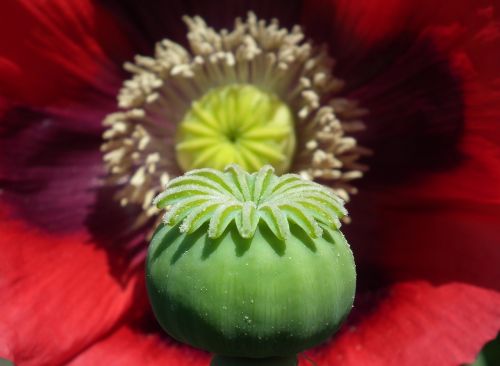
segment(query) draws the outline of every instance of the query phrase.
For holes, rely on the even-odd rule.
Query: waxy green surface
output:
[[[171,181],[164,191],[155,200],[158,207],[167,209],[163,224],[156,230],[148,251],[146,277],[149,296],[155,315],[165,331],[178,340],[223,356],[236,356],[242,366],[249,359],[265,358],[270,362],[295,362],[295,354],[325,340],[337,329],[352,307],[354,297],[356,276],[353,255],[339,228],[339,218],[346,213],[341,200],[325,187],[292,174],[277,177],[272,166],[265,166],[255,173],[247,173],[236,165],[230,165],[223,172],[212,169],[195,170]],[[224,365],[232,359],[215,357],[215,365]]]
[[[351,309],[355,290],[355,268],[352,254],[342,234],[336,230],[324,229],[322,237],[313,241],[296,226],[292,226],[292,236],[285,242],[279,240],[265,226],[260,225],[252,239],[243,239],[234,228],[229,228],[219,239],[209,239],[205,227],[192,234],[180,234],[177,227],[162,226],[155,234],[150,247],[147,261],[148,289],[153,309],[161,325],[174,338],[197,347],[217,353],[227,355],[253,357],[263,357],[293,354],[315,345],[327,338],[338,326]]]

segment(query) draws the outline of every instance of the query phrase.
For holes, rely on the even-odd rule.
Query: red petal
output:
[[[150,47],[163,38],[171,39],[182,44],[186,43],[186,26],[182,19],[184,15],[194,16],[199,15],[205,20],[207,24],[216,29],[232,29],[236,17],[246,17],[249,10],[253,11],[261,19],[279,18],[280,24],[290,27],[297,24],[301,8],[301,0],[281,0],[269,1],[265,0],[241,1],[233,1],[229,0],[219,1],[216,7],[213,3],[195,0],[143,1],[139,2],[134,0],[108,0],[106,3],[114,13],[122,15],[128,23],[132,24],[141,38],[147,38]]]
[[[10,220],[3,206],[0,218],[0,253],[0,291],[2,298],[0,305],[0,356],[12,360],[18,365],[52,365],[64,363],[112,330],[119,321],[123,320],[132,304],[132,297],[138,284],[137,277],[133,277],[128,283],[119,284],[111,274],[106,253],[92,244],[86,234],[56,235],[48,235],[24,224]]]
[[[465,87],[465,125],[460,149],[463,156],[457,165],[448,168],[416,175],[412,181],[365,186],[354,200],[351,213],[355,219],[352,227],[347,227],[356,250],[358,262],[362,268],[370,268],[389,279],[422,278],[438,282],[456,280],[500,290],[500,266],[500,252],[499,248],[500,238],[500,168],[499,164],[500,148],[500,136],[498,128],[500,117],[500,90],[475,82],[466,82]],[[440,156],[425,155],[425,143],[421,154],[429,160],[429,164]],[[384,171],[390,179],[392,171]]]
[[[423,282],[416,282],[397,285],[376,297],[365,298],[368,306],[373,307],[377,301],[376,311],[367,314],[361,309],[351,322],[329,343],[307,353],[309,357],[319,365],[354,365],[386,366],[395,365],[402,366],[419,364],[429,366],[438,366],[455,365],[473,360],[483,343],[494,337],[500,324],[500,294],[470,286],[456,283],[435,287]],[[75,358],[70,365],[156,365],[160,364],[177,365],[208,365],[209,355],[165,339],[160,339],[158,335],[127,327],[123,327],[94,345]],[[301,366],[309,365],[309,361],[302,359]]]
[[[85,111],[72,110],[75,114],[79,112],[78,116],[63,117],[49,113],[41,113],[23,109],[10,109],[0,121],[0,188],[3,189],[4,198],[15,204],[19,214],[33,223],[37,223],[45,229],[66,232],[83,227],[93,209],[100,184],[99,177],[103,175],[104,169],[100,151],[101,137],[97,132],[103,131],[101,125],[105,112],[97,109]]]
[[[462,144],[463,161],[454,169],[421,176],[415,181],[397,185],[387,185],[366,189],[356,200],[363,208],[360,212],[360,221],[372,220],[370,240],[360,237],[356,244],[361,261],[365,261],[392,278],[425,278],[435,281],[458,280],[500,290],[500,265],[500,230],[500,168],[499,164],[500,150],[500,140],[497,123],[500,118],[500,111],[488,107],[485,102],[493,102],[495,93],[479,94],[468,100],[468,122]],[[500,106],[500,93],[497,92],[496,103]],[[369,210],[371,217],[361,217]],[[351,232],[356,235],[354,226]],[[354,209],[352,213],[356,218]]]
[[[113,267],[114,274],[121,276],[134,265],[142,261],[145,253],[144,233],[138,229],[132,230],[132,223],[140,211],[140,207],[123,209],[114,198],[114,188],[103,185],[104,167],[99,147],[102,142],[99,132],[106,106],[102,103],[92,103],[93,110],[82,110],[72,107],[70,111],[60,109],[49,112],[36,112],[22,108],[8,110],[0,126],[0,189],[3,193],[3,199],[11,205],[13,214],[45,232],[57,234],[86,231],[94,243],[103,249],[120,252],[121,256],[110,256],[109,260]]]
[[[398,190],[362,194],[357,199],[366,201],[364,207],[367,211],[367,216],[353,216],[360,219],[359,223],[355,222],[349,230],[358,264],[362,270],[374,273],[388,281],[417,278],[429,280],[438,283],[449,281],[460,281],[499,290],[500,267],[499,230],[500,208],[498,202],[486,202],[487,196],[482,197],[479,193],[474,201],[466,197],[471,191],[464,191],[453,198],[454,191],[469,183],[468,189],[474,189],[474,181],[461,182],[462,176],[455,182],[450,178],[442,181],[440,186],[421,185],[417,188],[424,190],[428,189],[428,194],[419,196],[418,189]],[[370,226],[363,226],[362,220],[371,221]],[[462,173],[474,172],[472,169]],[[487,176],[480,174],[483,179]],[[430,198],[441,195],[439,198]]]
[[[418,41],[429,28],[441,26],[475,26],[475,17],[478,12],[484,12],[492,1],[484,0],[457,0],[451,5],[430,0],[361,0],[357,1],[343,0],[313,0],[305,2],[302,17],[307,33],[317,41],[323,41],[329,45],[331,53],[338,60],[337,73],[345,79],[349,85],[358,85],[361,81],[366,82],[387,68],[393,66],[396,60]],[[494,58],[490,53],[487,62],[495,68]],[[484,36],[491,35],[485,31]]]
[[[144,333],[139,330],[124,326],[117,330],[109,336],[93,345],[75,358],[68,366],[106,365],[107,366],[134,366],[138,365],[145,366],[155,366],[159,365],[178,366],[208,366],[210,357],[208,354],[174,342],[170,340],[160,338],[159,334],[152,334]]]
[[[487,0],[459,0],[454,2],[452,7],[444,3],[437,3],[432,0],[360,0],[356,1],[344,0],[314,0],[305,2],[302,15],[303,22],[313,35],[335,42],[337,53],[344,52],[344,46],[348,46],[348,51],[363,47],[367,49],[374,47],[379,43],[398,39],[402,36],[421,33],[428,26],[468,21],[476,10],[491,3]]]
[[[90,0],[68,2],[64,0],[44,1],[8,1],[3,4],[0,19],[0,33],[4,36],[0,37],[0,86],[4,95],[19,102],[37,104],[57,101],[69,98],[76,98],[82,89],[92,87],[95,93],[114,94],[116,88],[115,84],[119,85],[119,78],[122,61],[131,57],[130,45],[117,26],[113,16]]]
[[[365,0],[362,7],[359,2],[329,1],[306,3],[306,18],[318,26],[333,42],[332,52],[340,54],[339,67],[356,82],[364,75],[364,85],[353,93],[370,112],[366,119],[368,132],[360,140],[374,149],[374,155],[368,162],[371,170],[360,184],[360,195],[353,200],[349,210],[355,222],[345,229],[354,246],[360,268],[390,281],[406,278],[421,278],[437,282],[458,280],[496,289],[500,289],[500,252],[497,247],[500,240],[500,195],[497,188],[500,184],[500,136],[498,125],[500,118],[500,65],[492,61],[500,57],[500,29],[495,7],[485,7],[483,1],[460,1],[457,6],[450,7],[426,1],[395,1],[385,2]],[[347,86],[353,81],[346,76]]]
[[[500,54],[500,37],[490,37],[484,42],[476,41],[481,28],[467,36],[475,40],[467,40],[463,48],[452,51],[450,66],[462,79],[461,83],[463,126],[461,141],[457,147],[461,155],[454,164],[434,170],[428,169],[444,155],[430,153],[431,140],[421,141],[419,150],[423,167],[410,181],[399,181],[395,184],[390,184],[390,178],[399,174],[398,170],[381,169],[378,173],[387,177],[385,184],[367,185],[356,200],[352,212],[354,218],[358,211],[359,225],[355,222],[352,229],[353,239],[358,235],[359,239],[355,244],[358,249],[358,258],[362,264],[369,264],[391,278],[424,278],[434,281],[458,280],[500,290],[500,249],[500,193],[498,189],[500,185],[500,131],[497,124],[500,119],[500,76],[500,67],[490,69],[469,50],[472,46],[485,57],[488,51],[493,55]],[[499,24],[486,22],[482,25],[492,34],[500,35]],[[370,241],[356,230],[365,222],[371,225],[360,230],[370,230]],[[436,132],[447,124],[435,123]],[[453,119],[459,116],[449,113]],[[450,108],[443,104],[443,109]],[[450,141],[443,140],[443,145]],[[374,171],[380,167],[373,166]],[[446,122],[446,116],[441,120]]]
[[[340,334],[329,343],[310,353],[310,357],[319,365],[329,365],[412,366],[416,365],[437,366],[454,366],[468,362],[472,362],[484,343],[495,337],[500,325],[500,294],[464,284],[454,283],[435,287],[423,282],[412,282],[397,285],[386,291],[373,313],[366,313],[343,329]],[[302,362],[301,366],[307,366],[308,362]]]

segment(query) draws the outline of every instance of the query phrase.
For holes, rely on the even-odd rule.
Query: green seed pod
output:
[[[154,200],[159,208],[168,208],[163,223],[155,233],[148,251],[146,275],[149,298],[158,321],[167,333],[181,342],[216,353],[212,365],[249,365],[260,362],[270,365],[295,365],[297,353],[322,342],[332,334],[351,310],[355,291],[355,267],[352,253],[345,239],[339,230],[339,218],[346,214],[342,201],[327,188],[292,174],[276,177],[271,166],[266,166],[256,173],[248,174],[235,165],[229,165],[224,172],[211,169],[195,170],[171,181],[164,192]]]

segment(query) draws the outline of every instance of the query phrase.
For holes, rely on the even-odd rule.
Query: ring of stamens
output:
[[[180,167],[176,145],[179,125],[195,102],[200,100],[212,90],[230,85],[250,85],[265,93],[276,96],[291,111],[295,124],[296,148],[288,167],[281,170],[297,173],[307,179],[321,179],[346,201],[356,190],[349,182],[362,176],[362,171],[367,168],[357,161],[366,151],[349,135],[364,128],[360,118],[366,112],[354,102],[338,96],[344,83],[332,75],[333,61],[328,55],[325,47],[318,47],[306,40],[300,27],[296,26],[290,31],[280,27],[276,18],[267,23],[250,12],[246,20],[236,19],[234,29],[217,31],[207,26],[201,17],[184,17],[189,29],[188,35],[189,50],[169,40],[163,40],[156,45],[155,57],[135,56],[135,63],[126,63],[125,68],[134,75],[126,81],[118,97],[120,111],[108,115],[104,122],[105,127],[103,149],[105,163],[109,171],[108,183],[118,187],[116,197],[122,205],[139,204],[144,208],[143,214],[136,219],[139,226],[158,211],[150,204],[153,198],[171,178],[181,175],[188,166]]]

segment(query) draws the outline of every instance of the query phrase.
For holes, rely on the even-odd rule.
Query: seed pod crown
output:
[[[267,165],[254,173],[247,173],[235,164],[231,164],[222,171],[207,168],[190,171],[183,175],[170,181],[163,192],[156,197],[154,201],[158,208],[168,209],[162,220],[168,225],[174,226],[178,224],[181,232],[192,233],[208,221],[208,236],[213,239],[220,236],[233,221],[239,233],[244,238],[251,238],[260,222],[264,222],[278,239],[285,240],[290,236],[290,223],[300,226],[312,239],[322,236],[322,226],[336,229],[340,227],[340,218],[347,214],[342,201],[328,188],[314,182],[306,180],[295,174],[286,174],[279,177],[274,174],[274,167]]]

